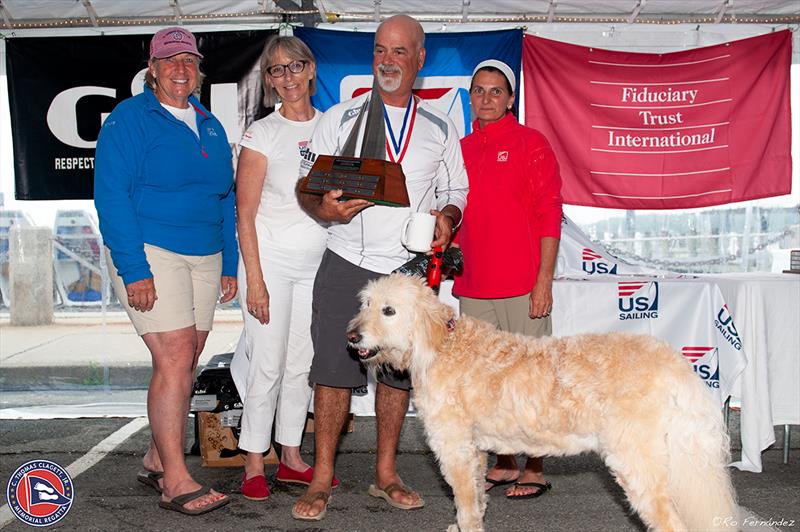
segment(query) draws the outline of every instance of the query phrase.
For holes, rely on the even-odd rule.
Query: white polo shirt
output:
[[[406,208],[377,205],[368,208],[358,214],[348,224],[332,224],[328,230],[328,249],[352,263],[368,270],[380,273],[389,273],[415,256],[401,245],[400,236],[403,223],[411,212],[427,212],[431,209],[441,209],[450,204],[464,211],[468,189],[468,181],[456,128],[448,116],[419,99],[412,128],[409,116],[402,144],[408,143],[404,157],[399,161],[405,174],[411,207]],[[312,136],[308,153],[301,164],[301,176],[305,176],[309,171],[317,154],[338,155],[355,123],[363,103],[370,96],[370,92],[332,107],[322,116]],[[399,136],[407,109],[385,106],[396,140]],[[360,153],[360,146],[367,120],[362,120],[356,154]],[[399,158],[390,142],[389,146],[395,161]],[[385,134],[390,138],[388,125]]]
[[[260,254],[265,251],[261,248],[274,246],[282,249],[317,250],[324,251],[327,235],[326,230],[301,209],[297,201],[295,190],[301,157],[306,150],[312,133],[322,114],[316,110],[313,120],[301,122],[289,120],[276,111],[252,124],[243,136],[239,145],[260,153],[267,158],[267,170],[256,217],[256,227],[260,245]]]

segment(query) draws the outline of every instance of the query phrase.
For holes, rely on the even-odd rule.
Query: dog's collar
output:
[[[447,322],[446,326],[447,325],[448,332],[453,332],[455,328],[456,322],[456,320],[452,318]]]

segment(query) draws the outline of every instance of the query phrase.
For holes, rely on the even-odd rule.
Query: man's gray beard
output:
[[[398,90],[402,82],[402,74],[395,78],[389,78],[385,76],[379,69],[377,73],[377,78],[379,86],[383,91],[390,93]]]

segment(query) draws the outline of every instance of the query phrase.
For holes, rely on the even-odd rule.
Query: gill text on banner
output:
[[[142,35],[63,36],[55,37],[12,37],[6,39],[6,51],[15,171],[15,198],[21,200],[92,199],[95,147],[101,124],[119,102],[142,91],[152,33]],[[199,49],[204,57],[200,70],[206,74],[199,100],[220,120],[232,142],[237,141],[247,125],[262,114],[260,83],[256,66],[265,41],[276,30],[257,30],[208,33],[196,33]]]

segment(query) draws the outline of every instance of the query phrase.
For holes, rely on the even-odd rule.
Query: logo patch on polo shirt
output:
[[[499,151],[497,155],[497,162],[507,162],[508,158],[508,151]]]

